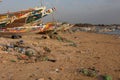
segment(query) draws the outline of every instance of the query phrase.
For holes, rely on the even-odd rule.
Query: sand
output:
[[[23,35],[21,39],[11,39],[6,37],[1,37],[0,40],[0,44],[7,44],[8,42],[12,42],[23,39],[22,40],[28,44],[30,44],[34,45],[38,50],[42,47],[40,46],[45,46],[49,48],[51,51],[52,52],[48,53],[47,54],[48,57],[56,60],[56,62],[42,61],[35,62],[29,63],[25,63],[21,61],[13,62],[10,60],[17,60],[15,55],[11,54],[5,52],[0,49],[0,80],[99,80],[98,77],[100,75],[104,75],[106,74],[112,76],[113,80],[120,80],[120,37],[116,35],[112,35],[100,34],[84,32],[75,32],[71,33],[60,33],[61,36],[65,38],[74,42],[77,46],[70,46],[69,43],[65,42],[61,42],[55,39],[41,39],[39,38],[43,35],[37,34]],[[79,69],[84,68],[93,68],[91,67],[95,67],[95,69],[99,70],[99,72],[97,77],[92,77],[86,76],[78,72]]]

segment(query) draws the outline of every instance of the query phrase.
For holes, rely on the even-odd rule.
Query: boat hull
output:
[[[16,27],[12,28],[0,29],[0,34],[7,35],[18,34],[22,34],[20,35],[25,34],[37,33],[46,31],[53,30],[55,29],[55,25],[51,23],[47,23],[47,24],[39,26],[30,26]]]

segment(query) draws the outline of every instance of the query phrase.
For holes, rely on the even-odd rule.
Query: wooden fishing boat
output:
[[[3,17],[3,15],[0,16],[1,17],[0,20],[0,28],[5,27],[3,28],[8,28],[17,27],[24,26],[24,25],[32,22],[33,24],[36,20],[37,21],[51,13],[55,11],[55,9],[53,8],[49,9],[45,11],[46,7],[39,7],[41,8],[36,8],[28,10],[17,12],[5,14],[3,14],[7,16],[8,14],[8,17]],[[3,25],[3,19],[5,23]]]
[[[51,29],[55,28],[53,27],[55,26],[49,27],[51,26],[47,24],[43,25],[40,24],[42,24],[41,21],[42,18],[54,12],[55,10],[55,8],[51,8],[46,10],[46,7],[45,6],[41,6],[43,7],[32,8],[25,10],[14,12],[9,12],[2,14],[0,14],[0,34],[17,34],[32,33],[39,32]]]
[[[47,23],[47,24],[36,26],[26,26],[20,27],[6,28],[1,28],[0,30],[0,34],[7,35],[14,35],[12,34],[21,35],[26,34],[37,33],[51,30],[53,30],[57,27],[52,23]]]

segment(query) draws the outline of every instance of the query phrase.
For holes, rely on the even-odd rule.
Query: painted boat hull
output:
[[[51,23],[47,23],[47,24],[39,26],[30,26],[16,27],[12,28],[0,29],[0,34],[7,35],[18,34],[23,35],[21,34],[26,34],[37,33],[46,31],[53,30],[56,28],[55,25],[54,25]]]
[[[17,27],[23,26],[27,24],[31,23],[35,24],[33,23],[41,20],[40,19],[48,15],[49,14],[50,14],[56,10],[53,8],[49,9],[45,11],[45,9],[46,8],[42,7],[34,10],[32,10],[26,11],[13,13],[9,14],[0,15],[0,22],[2,22],[2,20],[6,20],[6,24],[8,25],[4,25],[0,24],[1,26],[0,27],[4,27],[8,28]],[[6,15],[8,17],[3,17]]]

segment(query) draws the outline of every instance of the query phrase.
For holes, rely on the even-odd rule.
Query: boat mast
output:
[[[43,0],[40,0],[41,6],[42,8],[43,6]],[[43,23],[42,18],[41,17],[40,22],[42,25]]]
[[[40,0],[41,4],[42,7],[43,5],[43,0]]]

